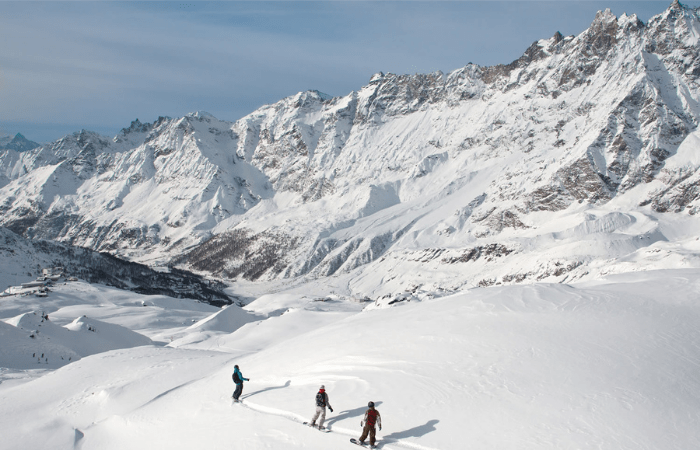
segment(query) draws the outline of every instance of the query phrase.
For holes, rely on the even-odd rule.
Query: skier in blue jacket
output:
[[[244,378],[242,374],[239,369],[239,365],[234,365],[234,372],[232,376],[233,380],[236,385],[236,388],[232,396],[235,402],[239,402],[239,398],[242,392],[243,388],[243,381],[249,381],[249,378]]]

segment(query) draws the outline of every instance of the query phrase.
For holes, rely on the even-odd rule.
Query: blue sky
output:
[[[532,42],[560,31],[564,35],[578,34],[589,26],[598,10],[610,8],[615,15],[636,13],[644,22],[667,8],[671,1],[501,1],[263,2],[167,2],[10,2],[0,1],[0,135],[21,132],[32,140],[47,142],[84,128],[112,136],[136,118],[148,123],[160,116],[178,117],[202,109],[221,119],[233,121],[264,105],[304,90],[316,89],[334,96],[344,95],[365,85],[374,72],[425,73],[440,70],[447,73],[471,62],[485,66],[510,62],[520,56]]]

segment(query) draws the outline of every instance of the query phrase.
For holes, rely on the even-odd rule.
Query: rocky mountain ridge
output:
[[[88,282],[104,284],[131,291],[151,295],[164,295],[169,297],[194,299],[217,306],[227,305],[239,300],[228,296],[223,291],[225,284],[205,280],[198,276],[181,270],[157,271],[141,264],[125,261],[109,254],[96,252],[83,248],[78,248],[56,242],[37,239],[29,240],[15,234],[4,228],[0,228],[0,262],[2,289],[6,288],[8,284],[20,285],[42,275],[42,268],[63,267],[65,277],[76,277]]]
[[[0,150],[12,150],[20,152],[24,151],[31,150],[40,146],[41,145],[24,137],[21,133],[17,133],[14,137],[6,136],[0,137]]]
[[[158,245],[174,251],[182,246],[191,245],[203,236],[190,232],[197,227],[208,228],[220,218],[242,213],[261,196],[251,191],[245,180],[262,177],[254,169],[237,163],[235,153],[227,154],[232,142],[227,123],[219,121],[206,113],[194,113],[180,119],[161,118],[153,124],[142,124],[137,120],[111,140],[84,130],[33,151],[12,154],[2,159],[2,167],[5,177],[11,181],[3,186],[2,225],[28,237],[60,240],[71,244],[131,256],[131,250],[138,252]],[[208,226],[200,220],[211,220]]]
[[[590,27],[578,36],[554,35],[530,45],[521,58],[507,65],[481,67],[471,64],[450,73],[403,75],[376,73],[366,86],[343,97],[330,98],[316,91],[303,92],[262,108],[231,124],[201,112],[179,119],[161,118],[153,124],[134,123],[111,140],[84,131],[41,148],[0,158],[0,224],[26,236],[58,240],[143,261],[176,264],[229,279],[269,280],[310,277],[352,277],[346,289],[366,293],[414,289],[416,271],[432,274],[432,284],[439,288],[542,280],[563,281],[626,268],[625,257],[645,267],[649,248],[668,241],[690,242],[689,253],[694,255],[693,233],[677,231],[692,228],[700,208],[698,136],[695,132],[700,119],[699,54],[700,19],[697,11],[674,1],[667,10],[644,24],[635,15],[615,17],[609,10],[599,12]],[[405,274],[390,275],[398,266],[406,266]],[[684,256],[693,265],[698,258]]]

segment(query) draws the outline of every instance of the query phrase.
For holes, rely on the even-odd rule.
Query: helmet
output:
[[[368,403],[368,407],[373,408],[375,407],[373,406],[375,406],[373,401],[371,401]]]
[[[238,365],[234,365],[234,368],[239,368],[239,366]]]
[[[325,385],[321,385],[320,388],[321,389],[325,389]]]

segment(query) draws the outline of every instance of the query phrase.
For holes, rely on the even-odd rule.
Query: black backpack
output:
[[[232,376],[233,380],[235,384],[241,384],[242,382],[242,381],[239,377],[237,372],[234,372]]]
[[[316,405],[321,407],[326,406],[326,394],[324,393],[318,392],[316,396]]]

